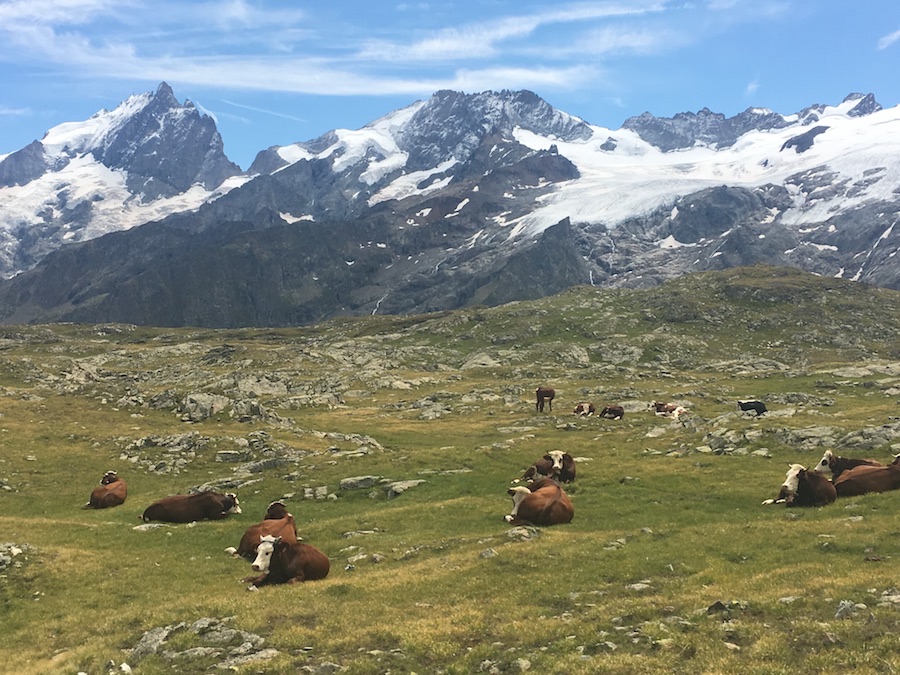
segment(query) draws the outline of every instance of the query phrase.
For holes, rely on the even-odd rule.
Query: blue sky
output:
[[[0,0],[0,154],[20,149],[57,124],[85,119],[102,108],[113,108],[130,95],[154,90],[162,80],[171,84],[179,101],[188,99],[215,118],[229,157],[246,169],[260,149],[314,138],[332,128],[357,128],[443,88],[473,93],[490,89],[531,89],[557,108],[616,130],[626,118],[647,111],[663,117],[707,107],[730,116],[752,106],[790,114],[814,103],[836,104],[851,92],[873,93],[886,108],[900,104],[900,2],[893,0],[631,0],[595,2],[533,2],[529,0],[418,1],[162,0]]]

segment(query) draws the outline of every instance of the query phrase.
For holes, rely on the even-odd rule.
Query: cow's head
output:
[[[264,520],[277,520],[286,517],[288,513],[286,506],[283,502],[279,500],[271,503],[267,508]]]
[[[789,464],[789,468],[786,474],[786,478],[781,488],[781,492],[778,498],[783,498],[788,505],[792,502],[798,491],[801,478],[806,472],[805,467],[799,464]]]
[[[831,463],[834,456],[832,450],[826,450],[822,458],[812,471],[817,473],[828,474],[832,474]]]
[[[226,493],[224,502],[223,503],[223,512],[229,514],[240,514],[242,513],[237,496],[233,493]]]
[[[257,554],[251,566],[254,571],[263,572],[268,572],[271,558],[277,544],[281,541],[281,537],[276,537],[269,535],[264,535],[260,540],[257,550]]]
[[[107,471],[101,479],[100,484],[105,485],[118,481],[117,471]]]
[[[565,454],[565,451],[553,450],[544,455],[544,459],[551,461],[552,465],[553,471],[558,473],[563,467],[563,458]]]
[[[512,522],[517,515],[518,509],[523,500],[532,493],[528,487],[522,486],[512,486],[507,490],[507,494],[513,499],[513,507],[511,513],[503,518],[508,522]]]

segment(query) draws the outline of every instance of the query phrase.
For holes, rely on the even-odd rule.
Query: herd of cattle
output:
[[[225,549],[226,553],[247,560],[256,574],[243,578],[254,587],[270,584],[294,583],[325,578],[331,569],[328,557],[316,548],[299,540],[295,519],[281,500],[269,504],[262,521],[247,528],[237,546]],[[783,504],[787,506],[826,506],[838,498],[900,489],[900,453],[886,466],[875,460],[842,458],[829,450],[811,471],[799,464],[791,464],[777,498],[764,500],[763,504]],[[503,517],[507,523],[546,526],[571,522],[574,517],[574,508],[562,485],[574,483],[576,476],[575,459],[567,452],[554,449],[535,461],[507,491],[513,502],[511,513]],[[219,520],[242,512],[236,494],[204,491],[165,497],[149,505],[139,517],[145,522],[187,523],[204,520]],[[124,504],[127,496],[127,483],[114,471],[107,471],[83,507],[94,509],[106,509]],[[677,419],[690,413],[678,404],[654,401],[650,409],[657,415]],[[556,393],[552,388],[540,387],[536,391],[536,411],[543,412],[545,404],[550,412]],[[767,412],[765,404],[756,400],[738,400],[739,410],[760,416]],[[621,405],[604,405],[598,417],[620,420],[626,412]],[[579,416],[593,416],[597,410],[593,403],[581,402],[572,411]]]

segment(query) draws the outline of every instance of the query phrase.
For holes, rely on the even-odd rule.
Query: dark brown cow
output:
[[[593,403],[589,402],[582,402],[577,405],[573,411],[573,414],[584,417],[585,416],[592,416],[595,412],[595,407]]]
[[[508,489],[508,495],[513,499],[513,507],[511,513],[503,517],[508,523],[515,524],[527,523],[533,525],[545,526],[561,524],[571,522],[574,516],[574,508],[569,498],[558,483],[547,477],[534,482],[529,486],[514,486]]]
[[[830,477],[833,483],[844,471],[852,468],[865,465],[870,466],[883,466],[882,463],[872,459],[864,459],[846,458],[835,455],[831,450],[826,450],[822,458],[813,471]]]
[[[545,401],[547,404],[550,412],[552,412],[552,402],[555,397],[555,389],[544,387],[537,387],[535,394],[536,394],[536,411],[540,412],[544,412]]]
[[[522,479],[528,481],[548,477],[562,483],[574,482],[576,475],[576,467],[574,459],[570,454],[563,451],[555,450],[547,453],[541,458],[533,463],[525,472]]]
[[[114,507],[123,504],[127,495],[127,486],[124,480],[120,479],[115,471],[109,471],[104,474],[100,481],[100,485],[95,488],[91,493],[89,500],[82,508],[102,509]]]
[[[873,493],[890,491],[900,489],[900,453],[889,466],[877,466],[861,465],[843,472],[833,483],[839,497],[845,497]]]
[[[619,405],[608,405],[601,409],[599,416],[602,418],[612,419],[616,420],[621,419],[624,417],[625,412],[623,407]]]
[[[226,548],[225,552],[235,557],[242,557],[251,562],[256,555],[257,549],[262,537],[267,535],[279,537],[287,543],[294,543],[298,541],[296,525],[293,515],[288,512],[283,502],[277,501],[269,505],[263,521],[246,529],[237,548],[231,547]]]
[[[214,520],[226,518],[229,514],[241,514],[238,498],[232,493],[224,494],[212,491],[206,491],[195,493],[170,496],[155,502],[146,508],[141,518],[144,522],[157,521],[177,523],[185,523],[203,520]]]
[[[656,414],[663,415],[670,414],[675,411],[678,405],[674,403],[655,401],[651,404]]]
[[[764,500],[763,505],[782,503],[789,507],[818,507],[825,506],[834,502],[837,495],[834,485],[824,476],[813,471],[809,471],[800,464],[790,464],[783,484],[778,495],[775,499]]]
[[[248,576],[242,580],[257,587],[270,584],[290,584],[326,578],[330,569],[330,562],[327,556],[313,546],[302,542],[288,543],[281,538],[268,535],[262,537],[257,550],[257,554],[251,566],[254,571],[263,572],[258,576]]]

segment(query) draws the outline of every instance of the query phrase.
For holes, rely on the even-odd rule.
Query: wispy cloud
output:
[[[238,108],[254,112],[257,112],[293,121],[304,122],[305,118],[283,113],[279,111],[272,110],[253,106],[249,106],[225,99],[223,99],[223,103]]]
[[[746,85],[744,92],[745,97],[749,97],[755,95],[760,88],[760,84],[758,80],[755,79]]]
[[[900,41],[900,29],[879,39],[877,46],[879,50],[883,50],[888,48],[899,41]]]

